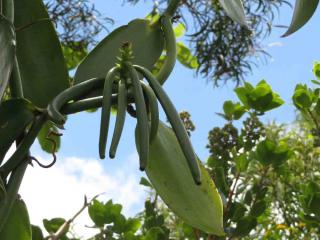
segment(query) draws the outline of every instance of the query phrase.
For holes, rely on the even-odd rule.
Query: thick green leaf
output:
[[[117,62],[117,58],[119,55],[119,50],[122,44],[129,41],[132,45],[134,59],[131,61],[135,64],[140,65],[152,70],[153,66],[160,56],[164,47],[164,41],[161,29],[158,23],[156,24],[150,25],[150,21],[142,19],[137,19],[132,21],[127,25],[118,28],[112,32],[95,47],[81,63],[77,69],[75,76],[75,82],[76,84],[91,78],[98,77],[104,78],[107,73]]]
[[[32,235],[30,222],[28,212],[25,203],[20,199],[15,200],[15,201],[9,216],[6,223],[3,228],[2,232],[0,234],[0,239],[3,240],[32,240]]]
[[[186,160],[174,133],[171,128],[160,122],[157,136],[150,145],[150,152],[149,159],[146,171],[148,177],[159,195],[172,211],[184,220],[188,224],[203,231],[217,235],[224,235],[223,226],[223,210],[222,201],[215,185],[210,176],[199,160],[202,178],[202,183],[200,186],[195,184],[187,164]]]
[[[232,221],[236,221],[235,222],[239,220],[239,219],[243,217],[247,210],[246,206],[242,203],[234,202],[231,206],[230,212],[232,213],[230,217]]]
[[[245,12],[242,1],[240,0],[219,0],[219,1],[221,5],[224,9],[229,17],[235,21],[242,25],[247,26]]]
[[[181,42],[177,42],[177,58],[181,64],[182,64],[186,67],[192,69],[197,69],[199,66],[197,58],[193,55],[192,54],[189,48],[188,48]]]
[[[54,145],[53,142],[45,138],[47,138],[48,137],[54,141],[55,141],[56,145],[56,152],[59,150],[61,142],[61,137],[51,133],[50,135],[50,132],[56,132],[57,134],[58,130],[57,127],[51,122],[47,121],[43,126],[37,137],[39,142],[42,149],[43,150],[48,153],[52,153],[54,149]]]
[[[0,65],[0,103],[8,83],[11,71],[14,63],[15,47],[15,33],[13,28],[8,20],[6,19],[1,15],[0,16],[0,60],[1,58]]]
[[[33,225],[31,225],[32,229],[32,240],[44,240],[44,238],[41,228],[37,226]]]
[[[239,103],[234,103],[231,101],[225,101],[223,106],[224,114],[225,119],[230,120],[237,120],[241,118],[246,111],[246,108]]]
[[[17,35],[17,55],[25,97],[31,100],[37,107],[46,107],[53,98],[69,86],[68,74],[61,47],[53,23],[49,20],[49,16],[43,3],[41,0],[14,0],[15,10],[15,27],[18,28]]]
[[[307,109],[311,107],[312,103],[312,93],[307,90],[309,89],[304,89],[298,88],[300,89],[296,89],[292,98],[293,100],[294,105],[299,109]]]
[[[98,200],[94,200],[92,204],[88,207],[88,212],[91,219],[95,224],[96,226],[101,227],[105,224],[110,223],[112,222],[110,221],[106,221],[105,216],[105,205],[99,201]]]
[[[55,218],[48,220],[49,219],[45,219],[43,220],[43,224],[45,228],[48,233],[54,233],[64,224],[66,220],[62,218]],[[69,230],[69,228],[68,227],[63,235],[65,236]]]
[[[0,163],[1,161],[12,144],[20,135],[25,129],[28,124],[31,123],[34,117],[34,113],[35,109],[30,102],[24,99],[11,99],[0,104]]]
[[[264,80],[262,80],[254,87],[250,84],[246,82],[244,86],[236,88],[235,91],[238,97],[245,107],[250,108],[263,113],[278,107],[282,105],[284,102],[277,93],[273,92],[269,84]]]
[[[313,67],[313,72],[315,76],[316,76],[319,81],[320,79],[320,63],[319,61],[315,61],[317,62],[314,62]],[[320,83],[318,82],[317,82],[318,86]]]
[[[296,0],[295,7],[292,20],[288,30],[287,31],[283,36],[284,37],[288,36],[293,33],[295,32],[305,25],[313,15],[318,5],[319,1],[320,0]]]

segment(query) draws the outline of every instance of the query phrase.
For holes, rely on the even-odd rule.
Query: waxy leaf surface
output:
[[[146,170],[147,175],[159,195],[172,211],[180,217],[187,223],[194,227],[203,231],[217,235],[224,235],[223,226],[223,207],[221,198],[215,185],[205,168],[199,161],[199,164],[202,176],[201,175],[202,182],[200,186],[195,184],[191,174],[186,160],[174,133],[172,129],[160,123],[157,136],[150,144],[150,153]]]
[[[2,232],[0,234],[0,239],[3,240],[32,240],[32,234],[30,222],[28,212],[25,204],[23,200],[19,199],[15,200],[15,201],[9,216],[6,223],[3,228]]]
[[[22,81],[24,92],[24,96],[33,102],[37,107],[46,107],[53,98],[69,86],[69,82],[67,69],[62,52],[60,43],[53,24],[49,19],[49,16],[43,3],[41,0],[15,0],[14,4],[15,10],[15,26],[17,29],[17,55]]]
[[[154,64],[159,58],[163,50],[164,44],[163,35],[159,25],[159,23],[151,25],[149,20],[137,19],[132,21],[127,25],[118,28],[112,32],[95,47],[81,63],[78,68],[75,75],[75,83],[79,83],[86,80],[97,77],[104,78],[109,70],[118,62],[117,58],[119,55],[119,50],[123,43],[130,42],[132,46],[134,58],[131,63],[143,66],[151,70]]]
[[[15,48],[15,35],[14,30],[9,21],[2,16],[0,14],[0,103],[8,83],[14,62]]]

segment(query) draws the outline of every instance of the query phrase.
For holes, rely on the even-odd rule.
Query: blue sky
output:
[[[57,209],[50,212],[44,204],[43,211],[39,215],[39,202],[30,196],[30,188],[25,183],[22,190],[25,194],[29,204],[32,208],[31,213],[35,222],[39,222],[40,217],[52,217],[60,212],[62,204],[58,199],[66,203],[66,199],[61,199],[61,195],[69,199],[68,204],[76,206],[74,213],[78,208],[73,199],[78,199],[77,205],[81,206],[81,195],[74,196],[70,189],[62,193],[58,191],[64,188],[60,184],[58,187],[52,178],[66,178],[65,185],[76,186],[75,189],[90,190],[89,182],[93,184],[91,194],[98,194],[92,190],[100,190],[92,180],[100,176],[98,182],[108,178],[108,184],[115,184],[117,188],[105,188],[110,191],[105,198],[114,197],[125,205],[126,201],[121,194],[135,194],[134,188],[139,199],[133,202],[130,209],[126,209],[126,213],[131,214],[138,211],[143,205],[143,194],[144,188],[137,185],[141,174],[138,169],[138,161],[135,151],[134,134],[135,120],[128,116],[116,158],[112,160],[107,159],[103,161],[99,160],[98,153],[98,139],[100,119],[100,111],[93,114],[83,113],[70,116],[63,132],[62,146],[58,156],[58,165],[49,170],[41,169],[33,175],[47,179],[49,183],[44,182],[38,186],[31,174],[27,175],[29,184],[33,184],[33,189],[41,188],[48,184],[51,189],[40,196],[48,201],[52,199],[53,203],[49,206],[58,204]],[[291,102],[291,96],[296,83],[307,82],[314,77],[311,71],[313,61],[320,59],[320,31],[319,27],[320,17],[320,10],[316,14],[312,19],[302,30],[287,38],[279,38],[285,29],[276,29],[263,43],[266,49],[273,57],[266,63],[257,60],[260,64],[246,80],[254,84],[262,79],[266,79],[275,91],[286,101],[285,105],[263,117],[264,122],[275,120],[279,123],[291,123],[295,118],[294,109]],[[164,87],[178,111],[186,110],[190,112],[197,129],[192,135],[192,142],[197,153],[203,161],[209,156],[206,148],[208,131],[216,126],[222,126],[225,122],[214,113],[221,112],[222,105],[225,100],[237,100],[233,91],[234,84],[228,84],[219,88],[214,88],[212,84],[189,70],[177,64],[172,75]],[[133,6],[128,5],[122,6],[122,1],[116,0],[95,0],[96,6],[101,12],[115,20],[114,28],[124,24],[135,18],[142,18],[150,12],[152,4],[143,3]],[[293,11],[288,6],[280,10],[282,18],[276,18],[275,24],[288,25]],[[49,159],[48,155],[42,153],[36,143],[33,149],[33,153],[44,159]],[[65,163],[70,167],[70,163],[76,163],[78,170],[66,170]],[[58,172],[48,180],[48,175],[53,173],[49,171]],[[121,190],[127,186],[129,190],[125,193]],[[111,122],[111,132],[114,124],[114,116]],[[92,160],[93,166],[87,163]],[[102,189],[106,186],[99,183]],[[106,33],[102,33],[102,39]],[[85,166],[90,166],[87,170]]]
[[[313,78],[311,70],[313,61],[319,59],[320,47],[319,41],[320,31],[317,24],[320,19],[320,11],[318,11],[311,21],[301,30],[295,34],[287,38],[280,37],[284,29],[275,29],[274,33],[263,42],[266,49],[273,57],[266,63],[258,59],[259,65],[251,74],[247,76],[247,81],[255,84],[262,79],[266,79],[275,91],[279,93],[286,102],[286,104],[278,109],[267,114],[264,118],[265,121],[271,120],[275,120],[279,122],[290,122],[294,120],[295,116],[291,101],[291,97],[295,85],[300,82],[307,82]],[[228,99],[237,100],[233,90],[234,84],[228,84],[218,88],[214,88],[212,84],[199,76],[195,76],[194,72],[185,68],[177,62],[176,68],[164,87],[174,103],[178,111],[187,110],[191,113],[192,117],[197,129],[192,138],[193,143],[201,159],[205,159],[208,154],[205,148],[207,141],[207,134],[209,130],[215,126],[220,126],[225,122],[214,113],[221,112],[222,102]],[[63,139],[63,146],[60,153],[64,155],[75,154],[85,157],[98,157],[97,147],[100,112],[93,114],[84,113],[70,116]],[[124,24],[134,18],[145,16],[151,10],[151,5],[145,4],[139,4],[135,6],[125,5],[124,7],[118,3],[122,1],[110,1],[112,7],[106,8],[105,1],[99,0],[95,6],[107,15],[115,18],[115,23],[114,27]],[[129,117],[126,123],[126,128],[124,132],[115,164],[106,160],[108,167],[113,167],[110,165],[117,165],[116,161],[119,161],[130,152],[134,152],[133,133],[133,129],[135,124],[135,120]],[[275,20],[275,24],[289,24],[292,12],[288,6],[281,10],[281,18]]]

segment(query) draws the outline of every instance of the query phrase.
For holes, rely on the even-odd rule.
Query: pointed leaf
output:
[[[75,82],[76,84],[89,79],[97,77],[104,78],[106,74],[117,62],[117,58],[119,55],[119,50],[123,43],[130,42],[132,45],[134,59],[131,61],[135,64],[143,66],[151,70],[163,51],[164,43],[162,32],[158,23],[151,25],[150,21],[142,19],[136,19],[125,25],[118,28],[112,32],[95,47],[81,63],[77,69],[75,76]]]
[[[14,61],[15,49],[15,33],[13,27],[14,26],[11,26],[10,22],[1,15],[0,16],[0,70],[0,103],[8,83],[10,75],[13,65]]]
[[[32,240],[44,240],[44,238],[41,228],[37,226],[33,225],[31,225],[32,229]]]
[[[242,1],[240,0],[219,0],[219,1],[221,5],[224,9],[229,17],[240,24],[244,26],[247,26],[245,12]]]
[[[68,74],[59,40],[53,24],[49,19],[49,16],[43,3],[41,0],[15,0],[14,4],[15,10],[15,26],[17,29],[17,55],[25,97],[31,100],[37,107],[47,107],[48,103],[58,94],[69,86]]]
[[[295,32],[305,25],[313,15],[318,5],[319,1],[320,0],[296,0],[295,7],[292,20],[288,30],[287,31],[282,37],[286,37]]]
[[[189,170],[186,160],[174,133],[171,128],[160,122],[157,136],[150,145],[150,152],[149,159],[146,171],[148,177],[159,195],[172,211],[184,220],[188,224],[203,231],[217,235],[224,235],[223,226],[223,210],[222,201],[216,187],[209,174],[199,160],[199,164],[202,177],[202,181],[201,185],[196,185]]]

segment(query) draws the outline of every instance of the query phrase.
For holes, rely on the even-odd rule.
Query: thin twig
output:
[[[98,194],[92,198],[88,203],[87,198],[88,197],[84,196],[84,203],[80,210],[71,218],[63,223],[57,231],[53,234],[52,234],[45,239],[50,240],[58,240],[66,233],[68,228],[69,228],[70,224],[74,222],[74,221],[89,205],[97,198],[102,194]]]

